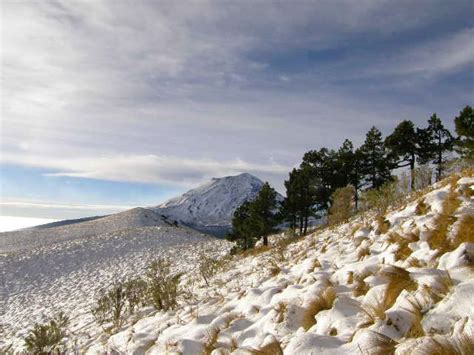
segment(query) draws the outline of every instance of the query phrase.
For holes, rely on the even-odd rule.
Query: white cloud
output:
[[[72,176],[119,181],[162,182],[189,186],[212,177],[249,171],[280,186],[288,171],[306,150],[326,145],[333,147],[340,144],[346,136],[360,138],[374,121],[384,128],[405,114],[427,116],[424,109],[369,98],[360,100],[364,93],[342,93],[336,88],[324,76],[296,75],[274,72],[265,58],[252,55],[264,53],[274,54],[304,48],[316,50],[346,47],[354,37],[382,38],[437,21],[452,10],[452,5],[434,2],[346,1],[336,3],[329,1],[290,3],[272,2],[243,2],[235,3],[212,1],[168,2],[118,2],[76,1],[12,2],[2,3],[2,97],[0,142],[3,162],[53,169],[58,176]],[[450,70],[468,62],[469,46],[459,50],[467,37],[450,40],[449,53],[432,57],[437,47],[428,45],[407,56],[402,69],[411,73]],[[338,68],[351,66],[344,60]]]

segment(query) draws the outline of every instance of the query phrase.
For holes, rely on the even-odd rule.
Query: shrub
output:
[[[125,296],[128,306],[128,310],[130,314],[134,313],[136,307],[145,305],[145,301],[146,293],[147,286],[145,281],[141,279],[133,279],[125,282],[124,287]]]
[[[25,345],[28,351],[29,352],[37,354],[48,353],[59,351],[60,342],[66,335],[66,329],[69,323],[69,319],[61,312],[44,324],[35,324],[33,328],[25,339]]]
[[[361,197],[363,209],[368,210],[374,209],[378,215],[384,215],[386,212],[389,206],[399,204],[402,194],[398,191],[397,186],[397,181],[393,181],[391,182],[387,182],[381,186],[377,189],[371,189],[364,192]]]
[[[353,215],[354,211],[354,200],[353,202],[355,192],[354,187],[350,185],[338,189],[333,193],[332,198],[332,203],[329,209],[328,214],[328,224],[331,225],[337,224],[346,221]]]
[[[215,259],[208,257],[204,255],[201,255],[200,258],[201,260],[199,266],[199,272],[202,277],[204,280],[207,286],[209,286],[209,279],[218,271],[219,267],[219,261]]]
[[[183,274],[172,274],[170,268],[170,264],[167,260],[159,259],[152,262],[149,266],[146,273],[147,291],[148,297],[152,305],[158,310],[167,310],[174,309],[177,305],[177,299],[179,291],[179,281],[182,275]]]
[[[92,311],[92,313],[95,318],[97,323],[101,325],[106,323],[113,322],[114,327],[117,327],[121,325],[123,313],[126,305],[126,301],[125,288],[123,283],[115,283],[112,288],[97,300],[97,305]]]

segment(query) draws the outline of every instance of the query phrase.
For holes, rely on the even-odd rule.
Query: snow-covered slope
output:
[[[43,317],[63,310],[72,320],[71,326],[81,339],[85,334],[97,334],[102,329],[95,323],[90,311],[97,297],[114,282],[143,275],[146,267],[153,260],[163,257],[176,261],[175,271],[189,271],[203,254],[214,257],[224,254],[229,250],[230,243],[207,236],[185,227],[168,226],[150,210],[133,210],[117,215],[111,219],[103,218],[104,228],[112,230],[101,234],[79,236],[75,234],[74,238],[64,238],[60,240],[45,238],[38,244],[30,242],[27,248],[20,249],[15,245],[14,251],[4,252],[0,257],[2,283],[0,291],[0,323],[2,328],[0,332],[0,354],[7,349],[21,349],[24,344],[24,338],[29,326],[44,319]],[[124,226],[134,225],[139,227],[123,229]],[[160,226],[144,226],[147,224]]]
[[[88,354],[118,353],[123,354],[343,354],[472,354],[474,347],[474,234],[474,178],[472,174],[459,178],[452,178],[435,185],[425,193],[412,196],[398,207],[390,210],[381,219],[369,213],[355,217],[347,223],[329,228],[315,230],[308,236],[296,239],[282,234],[270,237],[271,247],[256,249],[245,255],[236,255],[222,260],[216,273],[206,283],[199,272],[200,252],[213,247],[209,255],[222,254],[229,245],[219,240],[195,248],[171,247],[169,255],[182,254],[172,259],[176,269],[186,270],[180,285],[182,292],[177,309],[172,311],[157,311],[150,307],[144,307],[128,317],[120,328],[105,332],[92,321],[89,303],[67,308],[76,299],[85,299],[84,293],[97,283],[107,284],[113,271],[135,277],[143,272],[143,251],[158,236],[150,236],[140,248],[141,233],[131,238],[122,248],[140,251],[106,258],[106,267],[100,261],[104,255],[90,258],[91,270],[85,266],[67,278],[53,276],[55,252],[42,257],[41,250],[19,257],[12,255],[5,271],[13,275],[7,285],[10,302],[2,322],[11,325],[20,320],[18,332],[4,336],[3,348],[21,350],[21,339],[27,332],[25,312],[33,314],[29,319],[41,319],[44,309],[38,306],[23,312],[22,307],[40,291],[42,295],[39,302],[54,302],[57,293],[71,293],[71,298],[65,297],[57,307],[75,315],[63,345]],[[85,249],[101,253],[102,244],[106,250],[121,250],[121,235],[109,235]],[[74,256],[74,241],[60,248],[58,260],[71,259],[71,267],[85,255]],[[46,262],[53,277],[36,277],[33,269]],[[55,281],[33,281],[42,278]]]
[[[474,177],[465,177],[437,185],[429,192],[388,213],[382,226],[379,220],[370,215],[360,216],[343,225],[320,230],[291,244],[279,242],[284,235],[273,236],[274,247],[250,255],[232,257],[213,278],[208,288],[196,272],[188,275],[195,280],[194,299],[185,303],[175,312],[153,312],[122,328],[101,343],[97,341],[87,348],[87,353],[96,354],[105,352],[160,354],[305,354],[412,354],[449,353],[470,354],[474,346],[474,269],[474,237],[471,230],[474,213]],[[446,227],[445,245],[436,245],[436,235]]]
[[[10,232],[0,233],[0,253],[9,252],[38,247],[44,245],[48,246],[54,243],[61,242],[86,237],[99,235],[105,233],[111,233],[127,229],[155,226],[165,226],[173,223],[166,218],[152,210],[143,208],[136,208],[104,217],[95,217],[73,221],[54,222],[50,227],[45,226],[41,226]]]
[[[164,203],[154,208],[155,211],[196,229],[212,233],[218,234],[229,229],[233,213],[243,202],[254,199],[263,185],[262,181],[248,173],[244,173],[239,175],[213,179],[209,182],[202,185]]]

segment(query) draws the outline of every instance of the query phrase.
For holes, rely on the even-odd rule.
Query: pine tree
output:
[[[246,250],[254,246],[256,239],[256,226],[252,224],[251,213],[252,215],[251,205],[250,201],[245,202],[235,210],[232,220],[232,232],[226,237],[231,241],[236,241],[238,245],[242,250]]]
[[[428,128],[418,131],[420,149],[419,156],[419,161],[422,165],[431,161],[436,167],[436,180],[439,181],[442,177],[443,169],[445,161],[445,153],[452,151],[454,143],[454,139],[449,130],[444,127],[441,120],[437,116],[435,112],[428,121]]]
[[[369,131],[366,135],[365,143],[360,148],[360,152],[364,162],[363,167],[364,174],[366,177],[372,188],[376,188],[382,185],[386,182],[392,179],[390,167],[391,167],[385,147],[382,137],[382,133],[374,126]]]
[[[340,174],[344,177],[346,184],[350,184],[354,189],[354,198],[355,208],[358,208],[359,195],[360,189],[364,186],[363,163],[363,157],[362,152],[358,149],[354,151],[353,143],[350,140],[346,139],[341,147],[338,151],[338,158],[340,166]]]
[[[287,221],[289,221],[291,226],[294,227],[299,226],[300,235],[305,234],[307,230],[309,218],[314,215],[315,211],[314,207],[316,203],[316,190],[312,174],[308,166],[304,166],[299,169],[295,169],[290,173],[289,178],[285,183],[286,191],[287,196],[283,204],[283,212]]]
[[[395,128],[392,134],[385,139],[385,145],[389,150],[393,164],[392,168],[400,168],[409,166],[411,175],[411,189],[415,190],[415,166],[416,160],[419,154],[418,142],[420,137],[417,133],[415,126],[412,121],[404,120]]]
[[[258,235],[263,237],[263,243],[266,247],[268,244],[268,235],[274,231],[274,227],[278,224],[277,213],[278,203],[276,198],[277,194],[275,190],[267,182],[265,182],[256,198],[251,204],[251,218],[252,224],[258,226]]]
[[[466,106],[455,119],[455,130],[458,135],[457,139],[456,144],[457,151],[463,158],[474,159],[474,112],[472,106]]]

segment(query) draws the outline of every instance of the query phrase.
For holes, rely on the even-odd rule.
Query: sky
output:
[[[54,219],[72,218],[111,213],[136,206],[153,206],[212,178],[249,172],[268,182],[284,193],[283,183],[291,168],[298,165],[304,152],[323,147],[336,148],[348,137],[357,145],[362,144],[366,132],[374,125],[388,135],[401,119],[410,119],[422,128],[435,111],[451,129],[453,119],[465,105],[472,105],[474,96],[474,2],[470,1],[234,1],[5,1],[1,2],[1,28],[0,215]]]

